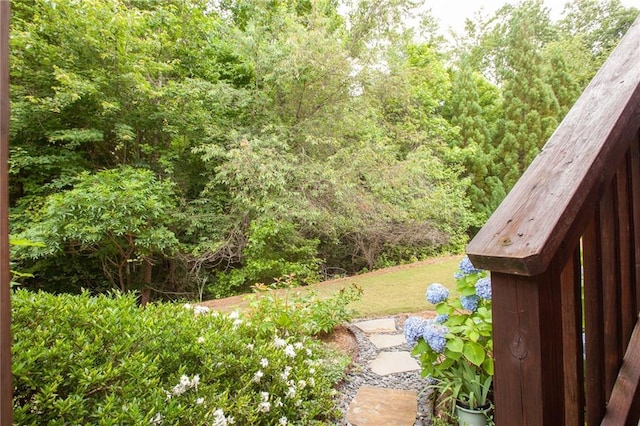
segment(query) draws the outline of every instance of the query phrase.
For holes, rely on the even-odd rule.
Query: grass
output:
[[[354,283],[362,288],[363,294],[360,300],[349,306],[355,310],[355,318],[369,318],[402,313],[415,313],[433,309],[433,305],[429,304],[425,298],[427,286],[434,282],[439,282],[454,292],[455,284],[454,273],[457,269],[462,255],[433,258],[425,261],[383,269],[355,276],[322,282],[305,287],[288,290],[277,290],[281,292],[287,291],[303,293],[313,291],[319,296],[328,295]],[[215,309],[227,310],[241,308],[246,304],[242,297],[234,297],[226,300],[204,302]]]
[[[425,295],[428,285],[434,282],[439,282],[451,290],[455,290],[455,280],[453,274],[457,269],[462,256],[453,256],[430,259],[430,260],[402,266],[384,269],[348,278],[316,284],[309,287],[320,295],[334,292],[354,282],[364,290],[361,299],[350,306],[355,310],[356,317],[364,318],[404,313],[415,313],[433,309],[433,305],[426,301]]]

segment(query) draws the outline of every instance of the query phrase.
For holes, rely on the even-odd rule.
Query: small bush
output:
[[[328,297],[320,298],[314,292],[300,293],[302,292],[280,294],[271,290],[267,287],[257,286],[261,291],[260,297],[254,297],[250,302],[249,317],[264,331],[268,333],[274,333],[287,331],[302,335],[314,336],[323,333],[330,333],[336,327],[351,319],[353,315],[353,311],[348,305],[353,302],[359,300],[362,294],[361,288],[354,284],[341,290]]]
[[[324,361],[337,356],[313,339],[293,333],[277,333],[260,327],[256,321],[235,313],[222,315],[204,308],[164,304],[152,304],[140,309],[132,295],[90,296],[54,295],[17,290],[13,295],[14,416],[16,424],[48,425],[77,424],[183,425],[326,424],[336,415],[332,399],[336,363]]]

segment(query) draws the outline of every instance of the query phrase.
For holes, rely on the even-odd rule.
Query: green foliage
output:
[[[532,20],[531,15],[538,16],[545,13],[540,2],[525,2],[520,8],[515,10],[509,22],[510,29],[507,35],[507,40],[509,48],[505,56],[504,87],[503,93],[505,108],[505,132],[494,156],[496,162],[495,166],[501,177],[506,190],[510,190],[521,175],[538,153],[556,128],[560,112],[558,102],[549,83],[545,79],[545,70],[540,50],[540,35],[538,29],[539,21]]]
[[[158,424],[187,425],[213,424],[223,416],[243,425],[276,424],[283,416],[292,424],[327,424],[335,413],[332,400],[332,387],[340,357],[320,346],[318,342],[298,334],[296,328],[281,328],[283,335],[262,327],[260,322],[234,314],[224,315],[210,312],[206,308],[152,303],[142,310],[132,295],[119,295],[92,297],[87,294],[56,296],[19,290],[13,294],[13,330],[14,424]]]
[[[168,226],[174,208],[171,197],[172,187],[169,182],[157,180],[153,173],[147,170],[122,167],[118,169],[106,170],[92,175],[85,173],[79,176],[73,189],[51,195],[47,199],[39,214],[40,221],[16,237],[43,243],[37,246],[25,247],[17,252],[19,257],[34,258],[49,257],[64,250],[97,258],[103,266],[106,276],[123,291],[128,290],[132,284],[131,264],[151,257],[155,254],[168,253],[178,245],[177,239]]]
[[[294,273],[301,282],[312,282],[318,269],[337,267],[352,273],[461,249],[521,174],[638,12],[613,0],[582,0],[570,3],[562,20],[554,23],[540,0],[530,0],[506,6],[493,15],[470,22],[453,55],[445,52],[427,13],[416,29],[407,25],[418,17],[415,0],[347,1],[343,10],[335,0],[304,1],[194,0],[35,0],[15,2],[11,25],[11,233],[48,235],[47,248],[17,248],[18,269],[36,274],[25,282],[54,291],[104,290],[110,280],[120,289],[152,284],[161,292],[183,296],[225,295]],[[108,197],[79,198],[77,175],[88,184],[91,176],[123,173],[123,166],[147,170],[173,184],[155,207],[164,213],[136,231],[131,219],[145,215],[125,200],[146,206],[135,194],[122,199],[123,208],[102,208]],[[73,194],[82,210],[95,201],[97,217],[84,210],[80,217],[63,198]],[[102,191],[98,182],[92,182],[88,194]],[[90,278],[102,269],[105,278]]]
[[[416,341],[417,343],[412,353],[420,358],[423,377],[428,376],[434,381],[430,387],[442,393],[440,404],[453,410],[456,400],[472,408],[480,407],[490,403],[491,387],[494,373],[490,282],[485,271],[475,269],[466,257],[460,262],[460,270],[456,274],[456,286],[461,298],[448,298],[448,292],[439,284],[432,284],[427,292],[427,299],[434,303],[439,317],[434,320],[408,320],[404,330],[408,341]],[[482,280],[483,287],[475,285]]]
[[[289,291],[284,293],[274,291],[265,286],[257,286],[259,293],[250,300],[248,315],[252,321],[260,325],[261,330],[272,333],[281,333],[288,331],[303,335],[313,336],[323,333],[328,334],[337,326],[349,321],[353,315],[353,311],[348,305],[360,299],[362,295],[362,289],[353,283],[351,286],[342,288],[328,297],[319,297],[313,292],[302,293],[298,292],[293,293]]]
[[[319,281],[319,260],[316,256],[318,240],[304,239],[291,223],[276,222],[272,220],[262,220],[251,224],[247,243],[242,252],[243,267],[233,270],[226,274],[219,273],[216,282],[209,290],[218,297],[229,295],[242,290],[246,291],[250,286],[259,283],[271,285],[278,282],[279,278],[290,277],[291,283],[297,285],[306,285]]]

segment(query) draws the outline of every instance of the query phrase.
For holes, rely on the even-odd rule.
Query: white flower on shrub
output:
[[[276,336],[274,341],[274,345],[278,348],[280,348],[285,347],[287,343],[286,342],[285,340]]]
[[[287,345],[284,351],[286,356],[293,358],[295,357],[296,353],[293,345]]]
[[[279,425],[284,426],[286,426],[288,423],[288,421],[286,417],[281,417],[279,420]]]
[[[150,419],[150,424],[153,425],[159,425],[163,424],[164,420],[164,416],[160,413],[156,413],[155,416]]]
[[[171,398],[173,396],[178,396],[184,393],[188,390],[192,388],[197,388],[198,382],[199,384],[200,379],[199,375],[195,374],[192,380],[187,375],[183,375],[180,377],[180,381],[177,385],[172,388],[171,392],[168,393],[168,398]]]
[[[196,404],[198,405],[202,405],[204,402],[204,398],[202,397],[200,397],[196,399]]]
[[[193,307],[194,314],[198,315],[200,314],[204,314],[210,312],[210,308],[209,308],[205,306],[198,306],[200,305]]]
[[[222,409],[217,409],[214,413],[214,420],[213,425],[216,426],[226,426],[227,424],[227,420]]]
[[[205,338],[201,336],[197,338],[197,343],[202,344],[200,343],[204,343],[205,339]]]
[[[235,310],[237,311],[232,311],[228,316],[228,318],[234,320],[239,318],[239,311]]]
[[[297,350],[301,350],[303,347],[303,343],[301,342],[296,342],[294,345],[295,349]]]
[[[284,370],[281,374],[281,378],[284,380],[287,380],[289,377],[290,373],[292,369],[290,366],[286,366]]]
[[[259,383],[264,375],[264,373],[260,370],[258,370],[254,375],[252,381],[255,383]]]
[[[285,395],[286,398],[290,398],[290,399],[294,398],[296,394],[296,390],[295,386],[290,386],[292,387],[289,387]]]
[[[214,413],[214,419],[213,426],[225,426],[235,424],[235,420],[232,416],[225,417],[224,413],[222,409],[217,409]]]
[[[264,368],[266,368],[269,364],[269,363],[268,359],[264,358],[263,357],[260,361],[260,365]]]
[[[258,410],[259,412],[263,412],[265,413],[270,411],[271,407],[271,405],[269,401],[269,393],[267,392],[261,392],[261,401],[259,405],[258,406]]]

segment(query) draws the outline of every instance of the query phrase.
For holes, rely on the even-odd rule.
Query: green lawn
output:
[[[355,283],[363,289],[362,299],[352,305],[356,312],[356,317],[373,317],[401,313],[413,313],[432,309],[433,305],[429,304],[425,298],[427,286],[434,282],[439,282],[451,290],[455,290],[455,280],[453,274],[457,269],[462,256],[432,258],[431,260],[376,271],[348,278],[320,283],[309,287],[320,295],[336,291],[345,286]]]
[[[304,293],[310,291],[314,291],[320,296],[333,293],[354,283],[363,289],[362,298],[351,306],[355,311],[355,318],[368,318],[401,313],[415,313],[433,309],[433,306],[426,301],[425,296],[427,286],[434,282],[439,282],[451,290],[455,290],[455,280],[453,275],[457,268],[462,256],[458,255],[430,259],[425,261],[375,271],[351,277],[323,282],[306,287],[277,291],[282,292]],[[206,302],[204,304],[213,308],[227,311],[234,309],[241,308],[246,304],[245,297],[237,296],[232,298]]]

